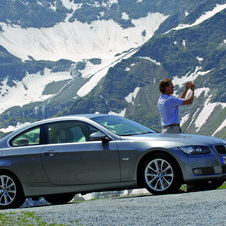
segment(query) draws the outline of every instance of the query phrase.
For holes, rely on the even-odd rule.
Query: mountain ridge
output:
[[[176,87],[176,96],[183,89],[184,81],[191,79],[195,81],[197,89],[196,99],[193,105],[180,110],[183,130],[187,133],[194,133],[226,137],[225,112],[225,44],[226,34],[224,26],[225,22],[225,3],[221,0],[202,1],[198,2],[178,0],[170,1],[121,1],[77,1],[77,3],[68,0],[56,1],[50,1],[42,0],[29,3],[23,0],[14,2],[20,5],[25,12],[33,12],[34,8],[40,13],[45,12],[41,21],[34,25],[35,18],[25,17],[19,22],[17,14],[12,13],[9,18],[0,12],[0,64],[0,86],[2,106],[0,115],[2,132],[6,132],[9,126],[57,115],[84,113],[96,113],[94,112],[117,114],[133,119],[157,130],[161,130],[159,114],[156,105],[159,94],[157,88],[160,78],[168,77],[172,79]],[[12,95],[16,88],[21,99],[13,102],[14,96]],[[39,89],[35,89],[35,82],[28,82],[32,80],[39,81]],[[42,30],[46,36],[43,42],[39,35]],[[77,48],[74,44],[71,37],[77,37]],[[51,21],[45,17],[45,13],[50,12]],[[32,48],[27,48],[24,42],[29,43]],[[90,48],[90,43],[96,44],[94,49]],[[209,117],[203,120],[206,110]],[[55,45],[49,41],[56,39]],[[108,36],[114,42],[109,42]],[[109,36],[105,35],[108,29]],[[78,54],[83,50],[83,55]],[[199,24],[193,24],[199,20]],[[92,34],[93,39],[88,38]]]

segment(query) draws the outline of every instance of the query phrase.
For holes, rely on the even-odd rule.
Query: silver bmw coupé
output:
[[[214,189],[222,185],[226,179],[226,141],[221,139],[203,136],[183,134],[162,134],[135,122],[122,117],[102,114],[91,114],[89,115],[72,115],[44,120],[28,125],[4,137],[0,142],[0,208],[13,208],[21,206],[28,197],[35,199],[43,197],[52,204],[61,204],[69,202],[76,193],[87,193],[96,191],[119,190],[137,188],[145,188],[152,194],[176,193],[182,184],[191,184],[200,189]]]

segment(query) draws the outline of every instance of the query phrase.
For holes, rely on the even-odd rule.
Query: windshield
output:
[[[135,135],[149,133],[155,133],[155,131],[151,129],[140,124],[125,118],[117,116],[101,116],[103,117],[98,117],[91,119],[94,121],[100,124],[108,129],[112,132],[118,135],[122,136]]]

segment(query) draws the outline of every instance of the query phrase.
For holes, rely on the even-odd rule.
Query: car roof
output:
[[[54,122],[72,120],[83,120],[87,122],[91,119],[99,117],[120,117],[116,115],[102,114],[74,114],[76,115],[71,115],[54,117],[33,122],[29,124],[24,125],[8,134],[1,139],[0,140],[0,145],[2,148],[6,147],[8,142],[12,137],[16,136],[22,132],[31,128],[44,124]]]
[[[32,123],[34,125],[36,123],[40,124],[44,123],[48,123],[53,121],[64,120],[72,120],[85,118],[90,119],[98,117],[109,116],[116,116],[116,115],[100,114],[74,114],[76,115],[72,115],[62,116],[56,117],[45,119]]]
[[[72,115],[62,116],[54,117],[46,119],[44,119],[31,123],[30,125],[32,124],[33,125],[37,123],[38,124],[48,123],[53,121],[64,120],[72,120],[85,118],[89,119],[98,117],[109,116],[114,116],[116,115],[100,114],[74,114],[76,115]]]
[[[21,132],[27,129],[37,126],[47,123],[51,123],[51,122],[71,120],[91,119],[93,118],[106,116],[109,117],[111,116],[116,117],[116,115],[100,114],[74,114],[76,115],[71,115],[55,117],[50,118],[46,119],[44,119],[22,126],[14,131],[13,131],[1,139],[0,142],[4,140],[9,138],[10,137],[20,133]]]

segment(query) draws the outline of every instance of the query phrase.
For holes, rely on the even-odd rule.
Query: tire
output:
[[[21,185],[18,179],[13,175],[9,173],[0,173],[0,209],[14,208],[18,208],[19,207],[24,203],[25,199],[24,193]]]
[[[142,169],[142,175],[141,175],[143,183],[146,189],[151,193],[157,195],[161,194],[176,193],[178,192],[181,185],[181,172],[179,167],[175,160],[172,159],[172,158],[165,154],[161,153],[157,154],[155,154],[150,157],[145,161],[143,166]]]
[[[218,188],[222,185],[223,185],[224,181],[225,180],[220,179],[216,179],[214,180],[206,181],[202,181],[196,182],[190,185],[189,183],[188,188],[189,186],[188,191],[192,192],[193,191],[201,191],[210,190],[214,190]]]
[[[54,205],[61,204],[65,204],[69,202],[74,198],[75,194],[76,193],[67,193],[65,194],[56,194],[52,195],[44,196],[44,199],[48,202]]]

